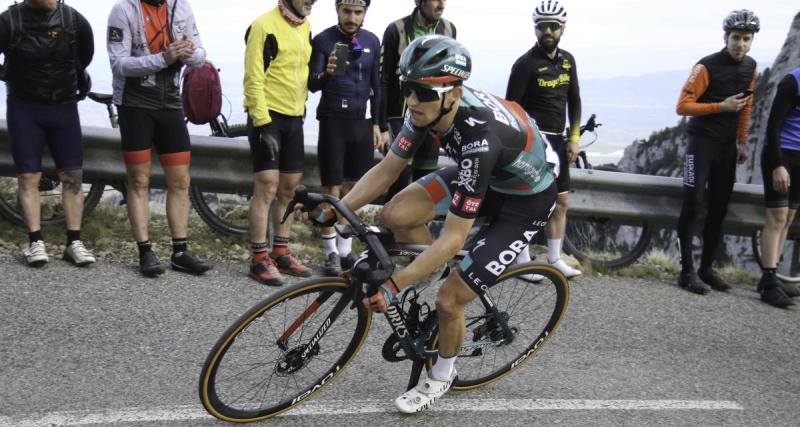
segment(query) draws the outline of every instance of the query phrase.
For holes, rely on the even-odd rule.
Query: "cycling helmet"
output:
[[[723,22],[723,28],[724,32],[737,31],[757,33],[760,29],[760,21],[753,11],[745,9],[735,10],[727,15]]]
[[[471,56],[465,47],[454,39],[441,35],[427,35],[413,40],[405,50],[401,56],[399,63],[401,74],[401,79],[430,84],[446,84],[465,81],[471,76]]]
[[[545,21],[555,21],[565,25],[567,21],[567,12],[563,5],[556,0],[543,0],[535,9],[532,16],[534,23]]]
[[[336,0],[335,5],[337,7],[342,4],[349,5],[368,7],[370,6],[370,4],[371,0]]]

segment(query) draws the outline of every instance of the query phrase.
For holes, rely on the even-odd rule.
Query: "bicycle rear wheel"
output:
[[[567,222],[563,245],[566,252],[574,256],[580,261],[596,267],[611,268],[620,268],[634,263],[648,248],[652,237],[653,229],[652,225],[643,221],[627,223],[621,223],[611,218],[601,217],[570,217]]]
[[[457,362],[458,378],[452,386],[452,390],[469,390],[489,384],[511,373],[534,355],[552,335],[566,312],[569,300],[569,287],[567,279],[555,268],[534,263],[526,263],[507,269],[487,291],[496,307],[514,333],[513,341],[507,344],[503,340],[503,333],[495,319],[477,297],[465,309],[467,335]],[[545,277],[541,282],[531,283],[522,276],[536,273]],[[432,348],[438,347],[438,331],[431,341]],[[493,341],[492,345],[480,346],[475,344]],[[429,369],[436,360],[432,358],[427,361]]]
[[[210,414],[224,421],[245,422],[264,420],[301,404],[340,374],[358,352],[367,335],[373,315],[360,304],[353,305],[349,283],[340,278],[318,278],[299,283],[264,300],[252,308],[229,327],[210,352],[202,369],[199,388],[201,402]]]
[[[65,220],[61,195],[63,186],[57,176],[42,175],[39,187],[40,197],[41,225],[63,224]],[[0,177],[0,216],[18,226],[26,226],[18,200],[18,179],[14,177]],[[105,184],[99,181],[88,181],[83,184],[84,202],[83,216],[88,215],[97,205],[102,197]]]

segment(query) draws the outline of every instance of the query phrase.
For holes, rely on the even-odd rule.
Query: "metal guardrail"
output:
[[[642,220],[666,227],[673,227],[677,224],[682,202],[682,181],[678,178],[641,175],[593,170],[572,169],[570,173],[573,191],[570,209],[570,215],[608,217],[621,220]],[[247,140],[193,135],[191,174],[193,183],[212,191],[249,191],[252,187],[252,170],[249,147]],[[125,166],[121,155],[119,129],[91,127],[83,127],[84,151],[84,179],[120,180],[125,178]],[[725,222],[726,233],[749,234],[763,226],[764,218],[762,187],[757,185],[736,184]],[[0,175],[11,176],[15,174],[9,147],[6,122],[0,119]],[[319,188],[316,146],[305,145],[306,163],[303,183],[311,188]],[[157,156],[153,156],[153,186],[163,185],[163,171],[158,162]],[[54,171],[54,166],[49,156],[45,156],[44,165],[45,171]],[[800,226],[793,226],[792,235],[800,233]],[[443,164],[452,163],[449,159],[443,159]],[[381,156],[376,153],[376,162]]]

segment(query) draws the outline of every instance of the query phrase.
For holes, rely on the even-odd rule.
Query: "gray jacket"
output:
[[[179,84],[181,67],[187,65],[197,68],[203,65],[206,54],[201,41],[191,6],[188,0],[167,0],[168,20],[173,40],[180,40],[184,34],[194,41],[196,49],[192,57],[180,60],[171,66],[167,66],[162,54],[151,54],[148,42],[145,38],[144,24],[139,0],[117,0],[111,11],[108,21],[107,46],[113,77],[113,102],[117,105],[149,109],[182,109]]]

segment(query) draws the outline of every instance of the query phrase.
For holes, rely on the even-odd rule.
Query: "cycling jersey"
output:
[[[185,35],[194,42],[196,49],[191,57],[179,60],[168,67],[161,52],[152,52],[144,23],[141,0],[118,0],[112,8],[108,21],[107,45],[113,76],[113,102],[117,105],[155,110],[168,109],[177,110],[182,108],[179,83],[181,69],[184,64],[197,68],[201,67],[205,61],[206,53],[203,48],[191,6],[187,0],[168,0],[160,7],[168,9],[166,29],[170,32],[170,40],[181,40]]]
[[[512,68],[507,88],[506,99],[518,102],[535,121],[542,131],[559,134],[563,133],[566,121],[567,108],[569,113],[570,141],[578,141],[580,137],[581,103],[579,84],[574,57],[567,51],[559,49],[554,59],[550,59],[542,48],[537,44],[516,61]]]
[[[256,128],[271,122],[270,111],[274,111],[287,116],[299,117],[304,115],[308,89],[309,63],[311,52],[310,24],[308,20],[299,25],[293,25],[282,16],[280,8],[276,7],[255,20],[248,30],[245,58],[244,79],[244,107]]]
[[[769,172],[781,164],[781,149],[792,150],[800,150],[800,68],[796,68],[784,77],[778,84],[775,97],[773,101],[767,125],[766,141],[762,154],[762,162]]]
[[[690,116],[687,133],[706,136],[710,140],[723,143],[746,143],[753,99],[752,95],[746,105],[740,112],[720,112],[720,103],[729,97],[750,90],[754,90],[756,78],[756,61],[747,56],[739,62],[733,59],[724,47],[720,52],[715,53],[700,60],[693,69],[682,90],[676,111],[679,115]]]
[[[417,149],[428,140],[432,140],[446,151],[458,166],[458,184],[452,198],[450,212],[462,218],[476,218],[488,188],[507,195],[532,195],[544,191],[553,183],[553,166],[557,161],[547,154],[548,146],[535,124],[518,104],[485,93],[481,91],[464,86],[461,104],[454,118],[453,124],[449,130],[441,134],[436,133],[427,128],[416,128],[411,122],[410,113],[406,113],[406,120],[400,133],[395,139],[391,148],[394,153],[402,158],[411,158]]]

